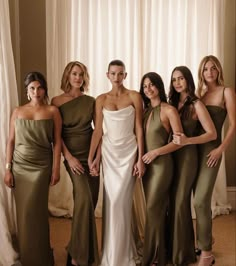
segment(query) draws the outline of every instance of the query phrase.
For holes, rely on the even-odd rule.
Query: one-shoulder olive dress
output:
[[[52,168],[52,152],[53,130],[53,119],[37,120],[15,119],[15,147],[13,157],[13,174],[15,182],[14,194],[16,205],[18,235],[18,239],[20,255],[20,260],[23,266],[50,266],[54,265],[53,260],[53,255],[50,246],[48,214],[48,194]]]
[[[166,261],[165,236],[167,208],[169,195],[169,191],[173,175],[173,161],[171,153],[157,157],[151,164],[147,165],[147,169],[143,179],[143,183],[146,201],[146,220],[144,241],[144,245],[142,265],[144,266],[148,266],[157,261],[159,266],[166,266]],[[167,144],[169,138],[169,134],[163,126],[160,118],[161,106],[153,107],[155,108],[150,107],[144,115],[145,142],[145,152],[147,152]],[[151,114],[151,116],[148,128],[146,128],[148,119]]]
[[[199,159],[199,164],[197,177],[196,182],[194,189],[194,204],[196,215],[196,235],[198,248],[202,250],[207,251],[212,249],[212,229],[211,206],[211,202],[212,194],[214,187],[220,164],[221,158],[218,162],[217,166],[213,167],[208,167],[206,163],[208,159],[207,155],[214,149],[218,147],[221,143],[221,133],[222,129],[227,113],[226,109],[222,107],[218,106],[206,106],[212,119],[216,129],[217,133],[217,139],[204,144],[198,145]]]
[[[197,151],[197,145],[187,145],[178,150],[173,153],[174,163],[174,174],[173,181],[171,185],[170,200],[170,206],[168,216],[170,234],[168,238],[170,259],[174,265],[178,265],[185,266],[196,261],[194,233],[191,211],[191,194],[194,182],[196,178],[198,162]],[[181,118],[181,120],[184,132],[187,137],[191,137],[196,136],[199,122],[190,117],[185,119]]]
[[[73,174],[66,160],[65,161],[65,166],[71,178],[73,186],[74,212],[73,213],[71,237],[67,249],[70,256],[76,260],[77,264],[84,266],[94,263],[98,263],[98,253],[97,238],[95,220],[94,209],[97,203],[99,187],[99,177],[91,177],[89,173],[88,162],[87,163],[90,146],[91,138],[93,130],[91,124],[93,119],[95,99],[93,97],[86,95],[82,95],[60,106],[59,108],[62,118],[62,138],[67,148],[73,156],[79,160],[85,169],[85,173],[80,175],[78,174]]]

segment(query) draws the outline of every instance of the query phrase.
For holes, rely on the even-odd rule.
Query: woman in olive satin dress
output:
[[[235,91],[231,88],[224,86],[223,70],[219,61],[214,55],[204,56],[199,66],[198,75],[198,95],[207,108],[214,123],[217,133],[217,139],[215,140],[198,146],[199,154],[199,165],[198,174],[194,190],[194,204],[196,215],[196,238],[198,247],[201,251],[201,254],[198,266],[208,266],[214,264],[214,257],[212,253],[212,228],[211,205],[211,199],[213,190],[220,164],[222,155],[230,144],[235,133]],[[221,140],[221,132],[227,113],[228,115],[228,126],[223,140]]]
[[[182,132],[182,128],[179,116],[176,108],[168,104],[167,101],[163,82],[160,76],[154,72],[149,72],[143,76],[141,81],[140,92],[144,102],[145,108],[144,117],[145,145],[145,153],[142,158],[144,163],[147,164],[147,169],[143,179],[143,184],[146,201],[146,221],[144,237],[144,245],[142,265],[145,266],[155,265],[164,266],[166,265],[166,245],[165,240],[166,222],[167,208],[169,196],[169,191],[173,176],[173,162],[171,152],[179,148],[175,143],[169,142],[170,136],[172,132]]]
[[[53,254],[50,245],[48,214],[48,199],[49,185],[55,185],[59,180],[61,145],[61,119],[59,111],[56,107],[48,105],[47,83],[42,74],[38,72],[30,72],[26,77],[24,81],[29,103],[19,107],[14,110],[11,118],[10,127],[10,133],[7,145],[6,165],[5,184],[13,189],[16,205],[18,235],[17,236],[21,263],[25,266],[54,266]]]
[[[86,66],[80,62],[74,61],[68,63],[64,70],[61,82],[61,88],[64,93],[52,99],[52,104],[58,107],[62,117],[62,152],[65,159],[64,163],[67,171],[69,173],[73,187],[74,211],[73,210],[71,237],[67,248],[68,254],[67,265],[87,265],[98,264],[98,249],[94,210],[97,203],[99,187],[99,176],[93,177],[89,174],[88,162],[87,163],[92,133],[93,131],[92,124],[94,117],[95,98],[85,94],[88,90],[89,80],[89,75]]]
[[[186,146],[178,150],[173,153],[174,159],[174,177],[171,186],[169,216],[168,220],[170,224],[169,230],[170,234],[168,238],[169,242],[169,248],[168,252],[171,260],[174,265],[185,266],[196,261],[195,249],[194,232],[191,213],[191,194],[194,182],[196,178],[198,165],[197,150],[196,144],[208,142],[216,138],[216,130],[208,112],[204,104],[199,100],[195,94],[195,84],[190,70],[185,66],[178,66],[172,70],[169,94],[169,103],[175,107],[176,107],[179,112],[184,132],[184,134],[180,134],[181,138],[181,145],[186,144]],[[204,130],[204,134],[198,135],[198,129],[200,124]],[[174,142],[178,143],[178,134],[174,134]]]

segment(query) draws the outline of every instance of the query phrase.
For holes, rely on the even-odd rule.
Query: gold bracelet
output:
[[[7,170],[11,170],[12,168],[12,163],[6,163],[5,169],[6,168]]]

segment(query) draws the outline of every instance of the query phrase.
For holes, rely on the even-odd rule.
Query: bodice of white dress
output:
[[[104,192],[104,201],[103,244],[101,266],[135,266],[135,255],[131,226],[132,204],[133,192],[135,181],[135,177],[132,176],[133,166],[134,165],[137,153],[137,146],[136,137],[134,134],[135,109],[131,105],[123,109],[115,111],[110,111],[103,108],[104,122],[104,132],[102,144],[102,161],[105,191]]]

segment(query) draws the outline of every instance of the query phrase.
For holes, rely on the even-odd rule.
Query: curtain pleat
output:
[[[95,97],[102,93],[106,92],[111,88],[106,76],[108,63],[114,59],[120,59],[124,61],[128,75],[125,81],[125,87],[132,89],[139,90],[139,85],[142,75],[150,71],[158,72],[162,76],[167,92],[169,87],[171,71],[176,65],[185,65],[190,67],[197,85],[197,72],[199,63],[205,55],[214,54],[223,63],[225,0],[121,0],[117,1],[109,0],[51,0],[46,2],[47,14],[47,61],[48,71],[47,76],[50,89],[50,97],[60,94],[60,81],[65,65],[70,61],[78,60],[87,65],[91,79],[89,94]],[[71,185],[67,173],[61,177],[66,179],[62,185],[58,185],[52,190],[62,191],[66,194],[66,198],[70,195]],[[217,203],[218,194],[214,193],[213,207],[217,208],[217,204],[224,205],[224,212],[230,211],[227,202]],[[224,166],[220,174],[221,184],[226,183]],[[219,189],[214,190],[224,195],[220,198],[226,198],[226,184],[223,190]],[[101,203],[96,215],[100,215]],[[67,215],[67,211],[63,208],[63,212]],[[54,195],[50,195],[53,201]]]
[[[18,105],[18,96],[16,82],[15,69],[12,48],[10,30],[9,5],[7,0],[2,0],[0,3],[0,97],[1,101],[0,108],[0,176],[0,239],[1,246],[0,251],[0,265],[12,265],[17,260],[18,256],[12,246],[12,240],[16,233],[16,225],[15,220],[16,216],[15,209],[15,204],[12,192],[9,188],[6,187],[3,181],[4,180],[5,168],[6,144],[9,132],[9,125],[12,109]]]

